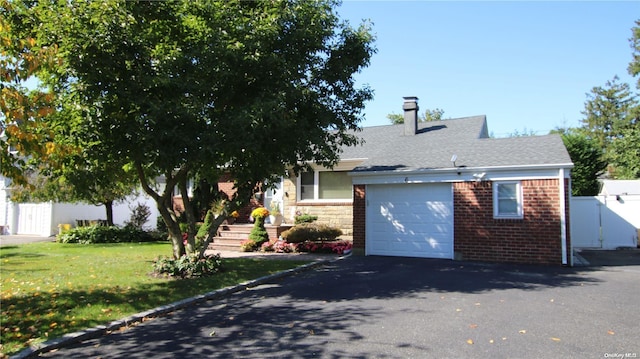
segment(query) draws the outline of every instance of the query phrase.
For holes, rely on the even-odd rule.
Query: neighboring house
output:
[[[59,225],[68,224],[75,228],[77,220],[93,221],[98,220],[106,220],[106,212],[105,207],[79,203],[57,203],[52,201],[37,203],[18,203],[11,201],[11,181],[0,175],[0,235],[34,235],[47,237],[59,233]],[[146,195],[130,196],[126,202],[119,202],[113,205],[114,224],[123,225],[130,219],[131,211],[130,207],[134,206],[138,203],[143,203],[149,207],[151,214],[145,227],[149,229],[155,229],[159,213],[153,200]]]
[[[571,204],[572,229],[573,247],[578,248],[588,248],[607,249],[628,248],[638,247],[640,234],[640,180],[601,180],[601,190],[597,196],[589,196],[573,197]]]
[[[417,122],[417,97],[406,97],[403,105],[405,124],[363,128],[357,135],[365,141],[363,145],[345,148],[339,164],[331,170],[316,166],[313,172],[283,178],[282,199],[284,212],[291,221],[294,213],[306,213],[319,216],[319,221],[339,227],[353,239],[354,251],[369,255],[397,256],[572,265],[569,223],[570,171],[573,165],[560,137],[556,135],[493,139],[489,137],[485,115],[481,116],[422,123]]]

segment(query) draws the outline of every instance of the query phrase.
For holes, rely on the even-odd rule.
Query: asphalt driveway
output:
[[[640,266],[561,268],[484,264],[437,260],[383,257],[354,257],[319,266],[304,272],[270,281],[253,288],[197,304],[116,332],[44,354],[43,357],[78,358],[178,358],[191,356],[201,358],[298,358],[305,357],[338,358],[592,358],[636,357],[640,356],[640,313],[638,306],[640,295]]]

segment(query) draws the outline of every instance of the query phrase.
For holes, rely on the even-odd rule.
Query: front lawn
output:
[[[96,326],[156,307],[298,266],[308,262],[238,258],[223,258],[223,272],[210,277],[181,280],[168,280],[150,276],[153,261],[159,256],[171,255],[171,245],[165,241],[148,243],[96,244],[89,245],[45,243],[37,243],[14,246],[0,247],[0,322],[1,332],[0,357],[16,353],[32,344],[59,337],[64,334]]]

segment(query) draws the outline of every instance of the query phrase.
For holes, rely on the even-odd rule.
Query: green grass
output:
[[[30,345],[58,337],[64,334],[96,326],[156,307],[301,265],[305,261],[290,261],[243,258],[223,258],[223,272],[210,277],[181,280],[169,280],[150,276],[153,261],[159,256],[170,256],[171,245],[165,242],[160,243],[120,244],[95,244],[89,245],[46,243],[35,243],[0,248],[0,328],[0,357],[14,354]]]

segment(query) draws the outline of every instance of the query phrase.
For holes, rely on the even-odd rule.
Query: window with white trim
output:
[[[312,171],[306,172],[300,174],[298,181],[299,194],[298,198],[302,201],[351,201],[353,197],[352,190],[352,180],[348,175],[348,171]]]
[[[494,218],[523,218],[523,212],[521,183],[517,181],[506,182],[494,182],[493,191],[493,196]]]

